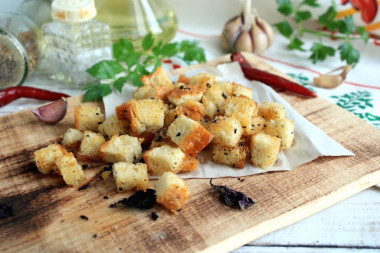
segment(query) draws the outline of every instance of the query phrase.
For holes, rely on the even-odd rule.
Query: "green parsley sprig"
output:
[[[161,40],[156,45],[153,35],[149,32],[142,41],[142,52],[136,51],[133,46],[132,42],[123,38],[118,42],[113,44],[113,60],[102,60],[86,70],[89,74],[99,80],[96,83],[90,84],[85,87],[84,101],[95,101],[112,93],[112,87],[120,93],[124,85],[128,80],[133,85],[137,87],[143,86],[140,77],[151,73],[162,64],[163,59],[175,56],[182,59],[189,64],[192,62],[206,62],[204,50],[198,46],[197,42],[189,41],[174,42],[163,45]],[[124,73],[117,78],[116,75]],[[101,80],[106,80],[102,84]],[[150,72],[147,70],[153,68]]]
[[[304,47],[304,43],[301,39],[304,33],[315,34],[318,38],[318,42],[314,42],[308,50],[311,52],[310,58],[314,64],[320,61],[324,61],[327,57],[335,55],[336,51],[340,51],[340,59],[348,64],[356,64],[360,58],[360,52],[351,45],[350,41],[353,40],[360,39],[367,42],[369,37],[364,27],[357,27],[354,23],[352,16],[344,17],[344,19],[336,19],[337,13],[335,2],[333,0],[331,5],[326,11],[326,12],[319,16],[318,21],[321,25],[320,31],[317,31],[303,28],[302,22],[310,19],[312,16],[311,12],[304,8],[316,8],[320,6],[316,0],[304,0],[296,6],[289,0],[276,0],[278,4],[278,11],[289,19],[274,25],[282,35],[290,40],[288,48],[292,50],[307,51]],[[323,44],[322,37],[327,37],[335,39],[345,40],[337,49]],[[342,35],[330,35],[323,32],[324,28],[332,32],[338,32]],[[352,37],[353,34],[360,34],[360,37]],[[295,23],[295,29],[291,24],[291,22]]]

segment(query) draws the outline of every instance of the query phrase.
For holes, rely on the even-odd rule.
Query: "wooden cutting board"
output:
[[[321,98],[307,99],[281,93],[293,106],[296,110],[338,142],[355,153],[355,157],[321,157],[291,171],[270,173],[240,178],[229,178],[215,179],[213,183],[226,185],[236,190],[244,192],[255,200],[256,204],[246,211],[233,210],[217,201],[215,193],[210,192],[209,180],[197,179],[186,180],[192,193],[190,200],[179,214],[173,215],[157,205],[153,210],[145,211],[122,208],[108,208],[109,205],[126,196],[116,192],[112,178],[105,181],[98,175],[104,166],[93,166],[85,171],[90,186],[83,190],[66,186],[60,177],[40,174],[33,163],[33,151],[58,141],[60,135],[73,125],[73,108],[80,103],[81,97],[70,98],[68,112],[63,121],[53,126],[43,124],[27,111],[11,114],[0,118],[0,203],[5,203],[14,207],[14,217],[0,219],[0,252],[184,252],[205,251],[222,252],[234,249],[265,234],[298,221],[380,182],[380,132],[354,115]],[[246,55],[253,64],[263,69],[279,72],[253,55]],[[229,60],[227,56],[208,63],[212,65]],[[155,222],[149,216],[152,211],[156,211],[159,217]],[[88,217],[88,221],[80,218],[81,215]]]

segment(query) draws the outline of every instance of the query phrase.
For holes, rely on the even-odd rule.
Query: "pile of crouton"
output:
[[[259,106],[252,96],[252,89],[232,82],[217,82],[213,74],[202,73],[191,77],[181,75],[175,85],[160,66],[154,73],[141,77],[144,86],[137,89],[133,95],[133,99],[115,108],[116,115],[105,119],[99,107],[83,104],[75,108],[75,128],[69,128],[63,136],[61,144],[52,144],[35,152],[35,159],[38,170],[45,174],[55,172],[61,175],[66,183],[71,186],[79,186],[85,179],[83,169],[77,160],[84,162],[99,162],[112,163],[112,172],[118,192],[133,190],[147,190],[149,181],[148,175],[160,176],[155,185],[157,202],[171,210],[179,210],[189,198],[190,193],[185,181],[175,174],[194,171],[198,166],[197,155],[206,148],[211,149],[213,162],[237,168],[243,168],[248,160],[254,165],[265,169],[274,165],[280,151],[291,147],[294,135],[294,123],[286,117],[286,110],[282,105],[274,102],[265,102]]]

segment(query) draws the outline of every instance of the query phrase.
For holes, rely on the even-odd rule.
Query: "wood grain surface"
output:
[[[192,252],[196,251],[221,252],[229,251],[265,234],[295,222],[332,205],[373,185],[380,182],[380,132],[354,115],[321,98],[307,99],[284,93],[280,94],[291,103],[296,110],[338,142],[355,153],[355,157],[321,157],[291,171],[270,173],[244,177],[244,181],[233,178],[214,179],[213,183],[226,185],[236,190],[244,192],[255,200],[256,204],[246,211],[233,210],[217,201],[215,194],[210,191],[209,180],[199,179],[186,179],[191,192],[191,198],[182,211],[175,215],[158,206],[151,210],[144,211],[120,207],[112,208],[107,207],[128,194],[117,193],[112,178],[105,181],[98,175],[105,165],[92,164],[85,171],[89,187],[83,190],[66,186],[60,177],[52,175],[44,175],[38,172],[33,162],[33,151],[59,141],[59,137],[70,127],[74,127],[73,108],[80,103],[81,97],[69,98],[69,110],[63,121],[53,126],[40,122],[28,111],[11,114],[0,118],[0,203],[5,203],[14,207],[14,217],[0,219],[0,252]],[[277,71],[253,55],[247,55],[252,63],[261,68]],[[159,217],[155,222],[149,217],[153,210]],[[228,57],[223,57],[209,64],[228,61]],[[81,215],[88,216],[88,220],[80,219]]]

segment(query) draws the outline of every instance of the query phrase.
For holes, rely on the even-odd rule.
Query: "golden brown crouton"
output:
[[[85,178],[84,173],[80,164],[78,164],[76,159],[73,154],[74,153],[67,153],[62,156],[58,157],[55,159],[55,163],[63,177],[63,179],[67,185],[72,186],[77,186],[84,182]]]
[[[239,97],[240,96],[244,96],[248,98],[253,99],[253,96],[252,89],[235,83],[233,83],[233,96]]]
[[[169,126],[167,134],[171,139],[175,143],[180,147],[183,152],[187,154],[191,157],[196,157],[200,151],[204,149],[211,141],[214,136],[209,132],[201,125],[197,122],[183,115],[181,115]]]
[[[36,164],[37,167],[40,172],[44,174],[48,174],[54,171],[59,172],[54,162],[54,160],[58,157],[62,156],[68,152],[63,148],[63,147],[58,144],[50,144],[49,146],[38,150],[34,152],[34,156]]]
[[[207,84],[207,88],[204,94],[202,101],[205,107],[206,115],[212,119],[215,115],[219,115],[223,113],[223,106],[226,102],[227,96],[221,89],[218,85],[212,84]]]
[[[251,118],[251,124],[250,129],[249,127],[247,132],[246,130],[246,135],[253,135],[258,133],[262,131],[263,131],[265,124],[266,121],[260,116],[256,115]]]
[[[281,143],[280,150],[282,150],[290,148],[293,142],[294,136],[294,122],[286,118],[277,121],[271,120],[270,120],[266,122],[265,133],[269,134],[270,135],[275,136],[281,139]]]
[[[168,171],[175,173],[178,173],[181,169],[181,165],[185,156],[181,149],[177,147],[173,147],[169,145],[165,145],[156,147],[145,152],[143,156],[144,160],[147,165],[148,170],[151,175],[160,175],[165,172]]]
[[[159,179],[156,183],[155,186],[156,195],[157,199],[156,198],[157,203],[162,205],[169,210],[174,211],[179,210],[186,203],[190,196],[190,192],[185,181],[179,177],[175,174],[170,172],[165,172]]]
[[[101,161],[102,159],[100,156],[98,151],[100,147],[105,141],[105,139],[103,135],[89,131],[85,131],[83,135],[82,141],[80,147],[80,149],[77,155],[77,159],[84,161]]]
[[[265,102],[261,104],[258,109],[258,115],[262,117],[267,121],[272,119],[273,120],[277,120],[285,118],[286,114],[286,111],[283,105],[280,104],[275,102]]]
[[[182,161],[182,162],[180,166],[180,173],[189,172],[196,170],[198,167],[199,163],[197,159],[189,157],[190,156],[185,156]]]
[[[178,84],[178,86],[177,86],[168,93],[168,100],[173,104],[177,106],[183,104],[186,100],[201,101],[202,97],[203,97],[204,89],[198,86],[182,84]]]
[[[223,146],[232,147],[236,146],[240,139],[241,139],[243,132],[243,130],[240,123],[234,116],[230,117],[217,116],[212,122],[210,126],[209,130],[214,136],[213,140],[211,141],[215,144],[218,144]]]
[[[201,87],[202,89],[206,89],[207,85],[208,84],[212,84],[214,83],[216,78],[214,74],[206,73],[200,73],[191,77],[189,83],[191,85],[195,85]]]
[[[145,99],[150,99],[154,98],[164,100],[162,101],[166,102],[168,101],[167,97],[170,90],[172,90],[167,88],[163,85],[158,85],[154,86],[150,85],[146,85],[142,87],[140,87],[138,88],[133,95],[134,99],[138,100]]]
[[[142,156],[141,139],[127,135],[114,135],[110,140],[105,142],[100,146],[99,150],[99,154],[105,162],[109,163],[124,162],[130,162],[128,163],[136,162],[140,160]]]
[[[149,75],[145,75],[141,77],[141,80],[144,85],[150,85],[154,87],[154,86],[161,85],[167,89],[168,90],[170,90],[174,88],[174,86],[169,77],[165,71],[162,66],[159,66],[154,72]]]
[[[184,75],[179,75],[179,79],[178,77],[177,83],[181,83],[188,84],[190,83],[190,80],[191,78]]]
[[[255,101],[244,96],[241,96],[237,97],[228,97],[226,101],[225,108],[225,116],[235,116],[239,121],[243,129],[243,134],[245,135],[249,135],[251,124],[251,118],[257,114],[258,107],[256,102]]]
[[[217,81],[216,80],[215,85],[219,86],[219,87],[222,91],[223,92],[228,96],[232,96],[233,94],[233,92],[234,88],[233,83],[224,81]]]
[[[136,163],[118,162],[113,165],[113,174],[115,181],[117,189],[120,192],[131,190],[146,190],[148,186],[148,180],[147,165],[142,163]]]
[[[248,152],[248,147],[247,143],[244,140],[240,140],[237,145],[233,147],[228,147],[220,145],[213,145],[213,160],[215,163],[227,165],[236,168],[244,168],[245,164],[245,162]]]
[[[264,169],[273,166],[277,159],[281,142],[281,139],[261,132],[253,136],[252,136],[250,144],[250,155],[251,161],[253,165],[258,166]]]
[[[185,114],[185,113],[182,107],[180,106],[175,107],[175,108],[168,111],[167,112],[165,116],[164,126],[167,127],[176,119],[180,116]]]
[[[100,108],[96,106],[92,105],[88,105],[82,104],[84,105],[80,105],[75,108],[75,128],[83,132],[87,130],[95,132],[97,132],[99,124],[104,121],[104,116],[101,112]]]
[[[205,115],[205,108],[203,104],[199,102],[192,100],[186,100],[185,102],[181,104],[181,106],[183,109],[184,115],[198,122],[199,122],[201,118]]]
[[[135,100],[133,99],[128,102],[121,105],[116,108],[117,114],[119,120],[128,119],[130,122],[130,126],[131,130],[134,135],[142,134],[144,132],[153,133],[159,130],[164,124],[164,120],[166,108],[162,100],[158,99],[151,99]]]
[[[65,133],[62,140],[62,144],[65,148],[69,148],[74,149],[79,148],[81,141],[83,137],[83,133],[77,129],[69,128]]]
[[[108,139],[115,135],[124,134],[128,133],[129,127],[129,122],[125,120],[119,120],[116,115],[113,115],[105,120],[105,121],[98,126],[98,131],[105,136],[106,139]]]

